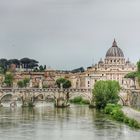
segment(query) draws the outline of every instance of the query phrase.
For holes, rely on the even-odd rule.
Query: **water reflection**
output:
[[[27,108],[20,108],[20,107],[13,109],[8,108],[10,107],[6,107],[0,108],[0,140],[24,140],[33,140],[31,139],[38,140],[78,140],[78,139],[83,140],[94,140],[92,139],[99,140],[118,140],[116,139],[123,140],[133,140],[131,139],[139,140],[140,135],[139,131],[133,130],[126,126],[113,121],[108,120],[106,116],[95,110],[87,108],[89,107],[87,106],[79,106],[73,105],[72,104],[70,108],[62,109],[58,109],[54,108],[53,104],[48,104],[44,102],[45,103],[38,103],[35,108],[31,109]]]

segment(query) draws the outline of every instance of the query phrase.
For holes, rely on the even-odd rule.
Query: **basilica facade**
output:
[[[100,59],[100,61],[96,64],[92,66],[87,68],[87,69],[84,73],[80,73],[74,76],[73,74],[73,76],[75,81],[72,80],[72,81],[74,88],[93,88],[94,85],[97,81],[102,80],[115,80],[119,82],[122,87],[125,83],[125,81],[124,77],[127,73],[132,72],[137,70],[136,66],[129,61],[129,59],[126,60],[124,56],[124,54],[121,48],[119,48],[116,41],[114,40],[111,48],[109,48],[104,59]]]

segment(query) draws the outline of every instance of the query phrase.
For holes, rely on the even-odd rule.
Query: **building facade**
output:
[[[118,47],[116,42],[114,39],[114,41],[111,48],[109,48],[107,52],[104,60],[100,59],[100,61],[98,63],[93,66],[88,68],[85,73],[86,73],[85,78],[85,88],[92,88],[96,82],[96,81],[103,80],[115,80],[119,82],[122,87],[125,83],[125,81],[124,77],[127,73],[131,72],[136,71],[136,66],[129,61],[129,59],[127,60],[125,59],[123,51]]]
[[[124,77],[127,73],[136,71],[137,67],[129,61],[129,59],[126,60],[126,59],[123,52],[118,46],[115,40],[114,41],[111,47],[107,51],[104,59],[100,59],[100,61],[96,64],[90,67],[89,67],[84,71],[79,72],[79,71],[74,73],[71,71],[61,71],[50,69],[50,68],[45,70],[44,72],[32,72],[34,71],[26,72],[16,72],[15,77],[16,84],[19,80],[21,80],[25,78],[25,77],[30,79],[31,82],[30,87],[45,87],[52,88],[56,87],[56,83],[55,83],[58,78],[65,78],[70,80],[72,84],[72,88],[78,88],[76,89],[85,88],[93,88],[94,85],[97,81],[102,80],[115,80],[119,82],[122,87],[130,85],[131,81],[126,80]],[[38,86],[41,85],[42,83],[42,86]]]

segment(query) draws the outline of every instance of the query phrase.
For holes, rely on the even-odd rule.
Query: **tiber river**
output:
[[[10,107],[6,106],[0,109],[0,140],[140,140],[140,131],[132,129],[129,127],[123,124],[121,124],[117,122],[109,120],[107,117],[93,109],[89,109],[88,106],[72,105],[68,108],[64,109],[58,109],[54,108],[53,104],[49,104],[44,102],[45,103],[38,103],[34,109],[29,109],[27,108],[23,109],[20,107],[15,108],[17,109],[10,109]]]

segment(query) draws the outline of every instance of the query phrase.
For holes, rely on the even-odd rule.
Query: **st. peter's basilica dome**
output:
[[[112,47],[110,48],[109,49],[106,54],[106,57],[124,57],[123,51],[118,47],[116,42],[114,38],[114,41]]]

